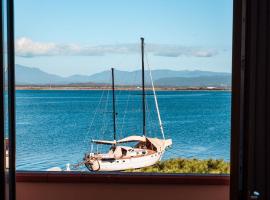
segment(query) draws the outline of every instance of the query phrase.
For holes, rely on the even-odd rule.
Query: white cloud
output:
[[[150,49],[156,56],[175,57],[185,56],[202,57],[210,57],[214,56],[218,53],[217,50],[190,46],[172,45],[167,45],[163,44],[163,45],[152,44]]]
[[[82,46],[74,44],[58,44],[50,42],[49,43],[41,42],[37,42],[25,37],[22,37],[17,39],[15,43],[15,47],[16,55],[22,57],[52,56],[57,56],[61,55],[68,56],[102,56],[108,54],[132,54],[139,53],[140,49],[140,44],[122,44],[110,45],[88,46]],[[175,45],[157,44],[147,44],[145,48],[148,53],[151,53],[156,56],[171,57],[189,56],[198,57],[210,57],[214,56],[218,53],[217,50],[188,46]]]

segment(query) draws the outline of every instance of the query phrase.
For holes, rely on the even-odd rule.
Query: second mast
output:
[[[146,136],[146,115],[145,111],[146,113],[145,98],[145,81],[144,66],[144,39],[142,36],[141,41],[141,45],[142,67],[142,101],[143,117],[143,135]]]
[[[115,92],[114,77],[114,68],[111,69],[112,75],[112,91],[113,107],[113,133],[114,139],[116,142],[116,116],[115,101]]]

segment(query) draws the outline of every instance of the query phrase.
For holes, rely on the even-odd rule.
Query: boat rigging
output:
[[[149,137],[146,128],[146,115],[145,82],[144,55],[144,38],[141,38],[142,74],[142,118],[142,135],[132,135],[121,139],[117,139],[117,135],[116,116],[117,115],[115,103],[116,99],[115,94],[115,79],[114,68],[111,69],[112,79],[112,106],[113,128],[113,140],[92,140],[92,143],[104,145],[108,145],[111,147],[107,153],[92,152],[85,154],[83,164],[91,171],[120,171],[145,167],[151,166],[160,161],[163,155],[167,148],[172,145],[172,139],[165,139],[162,121],[161,120],[159,108],[150,68],[149,69],[151,83],[154,96],[155,104],[156,109],[158,117],[159,125],[162,135],[162,139],[155,137]],[[127,144],[136,142],[136,146],[128,146]],[[125,146],[122,144],[126,144]]]

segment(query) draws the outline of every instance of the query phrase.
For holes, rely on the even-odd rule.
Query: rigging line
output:
[[[146,98],[146,104],[148,111],[148,115],[150,123],[151,131],[154,132],[154,136],[156,137],[157,136],[156,132],[155,128],[156,130],[156,123],[154,121],[155,118],[153,116],[150,108],[150,104],[148,100]]]
[[[87,132],[88,134],[91,128],[92,128],[93,122],[95,118],[97,111],[98,110],[102,100],[104,92],[104,90],[102,90],[102,93],[100,99],[98,103],[98,105],[94,111],[94,115],[92,119],[89,127]]]
[[[103,131],[103,136],[104,138],[104,134],[108,131],[108,128],[112,126],[112,122],[110,117],[106,116],[105,119],[105,123]],[[111,113],[111,112],[108,111],[108,112],[107,111],[109,106],[109,102],[110,102],[108,99],[109,99],[109,95],[108,95],[107,99],[107,103],[106,108],[105,108],[107,113]]]
[[[104,138],[104,134],[105,134],[107,130],[111,120],[110,119],[105,113],[108,113],[108,110],[107,112],[109,105],[109,89],[108,92],[107,101],[105,109],[104,117],[105,121],[104,119],[105,123],[104,124],[103,134],[103,138]]]
[[[105,133],[105,130],[104,130],[107,123],[107,119],[108,120],[106,116],[107,111],[108,99],[109,94],[109,90],[107,90],[107,94],[105,107],[104,108],[105,112],[103,112],[102,117],[102,128],[101,126],[102,137],[102,139]]]
[[[119,123],[117,123],[119,114],[119,112],[118,108],[121,108],[121,104],[120,101],[122,101],[118,99],[122,98],[120,96],[122,93],[122,89],[119,87],[117,90],[115,86],[116,93],[115,96],[117,96],[115,103],[116,108],[115,109],[116,125],[118,125],[117,127],[117,131],[116,131],[118,135],[118,137],[122,138],[121,137],[120,132],[118,127],[119,125]]]
[[[147,116],[149,120],[150,124],[149,122],[150,133],[153,133],[154,132],[155,134],[155,130],[153,129],[155,129],[155,125],[154,120],[151,115],[151,111],[150,107],[149,102],[146,97],[146,110]],[[156,137],[156,134],[155,135]]]
[[[146,106],[145,105],[146,109],[145,108],[146,112],[146,119],[149,120],[147,124],[150,124],[148,126],[146,125],[148,129],[147,130],[149,131],[147,132],[151,134],[152,132],[151,128],[152,128],[151,124],[152,125],[150,120],[151,120],[149,117],[149,109],[147,99],[145,104]]]
[[[156,94],[154,85],[151,71],[148,61],[148,55],[146,52],[146,60],[149,71],[150,78],[153,91],[155,102],[157,112],[158,116],[158,117],[160,128],[162,135],[162,136],[165,141],[164,129],[163,131],[163,126],[161,118],[159,109],[158,102]]]
[[[124,114],[122,121],[120,132],[121,137],[123,133],[125,119],[127,111],[127,109],[129,104],[130,92],[132,91],[129,91],[128,96],[127,102],[125,107]]]
[[[128,97],[124,112],[124,116],[123,117],[120,131],[121,131],[120,133],[122,137],[124,128],[125,121],[127,114],[127,110],[129,105],[131,94],[131,90],[129,90],[128,93]],[[139,74],[135,73],[134,79],[133,81],[135,82],[137,78],[137,75]],[[131,108],[132,106],[132,102],[134,101],[131,101]]]
[[[102,101],[104,93],[104,90],[102,90],[102,93],[97,106],[94,112],[94,115],[89,126],[87,132],[87,136],[89,134],[91,129],[92,129],[94,121],[96,117],[96,115],[100,107],[100,105]]]

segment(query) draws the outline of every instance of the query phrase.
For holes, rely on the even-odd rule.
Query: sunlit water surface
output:
[[[110,91],[49,91],[16,91],[17,133],[17,170],[45,170],[52,167],[59,167],[64,168],[67,163],[76,163],[82,161],[85,152],[89,151],[91,147],[90,143],[91,139],[112,139],[112,112],[111,95]],[[157,91],[160,110],[165,132],[167,138],[172,138],[174,146],[165,153],[163,159],[179,157],[188,158],[194,157],[199,159],[214,158],[229,160],[230,146],[230,114],[231,93],[220,91]],[[139,91],[116,91],[117,106],[117,137],[120,138],[134,134],[142,135],[142,127],[141,96]],[[147,134],[152,137],[161,137],[152,93],[148,92],[147,99]],[[94,149],[102,150],[101,146],[98,147],[94,146]],[[85,170],[84,166],[80,170]]]

